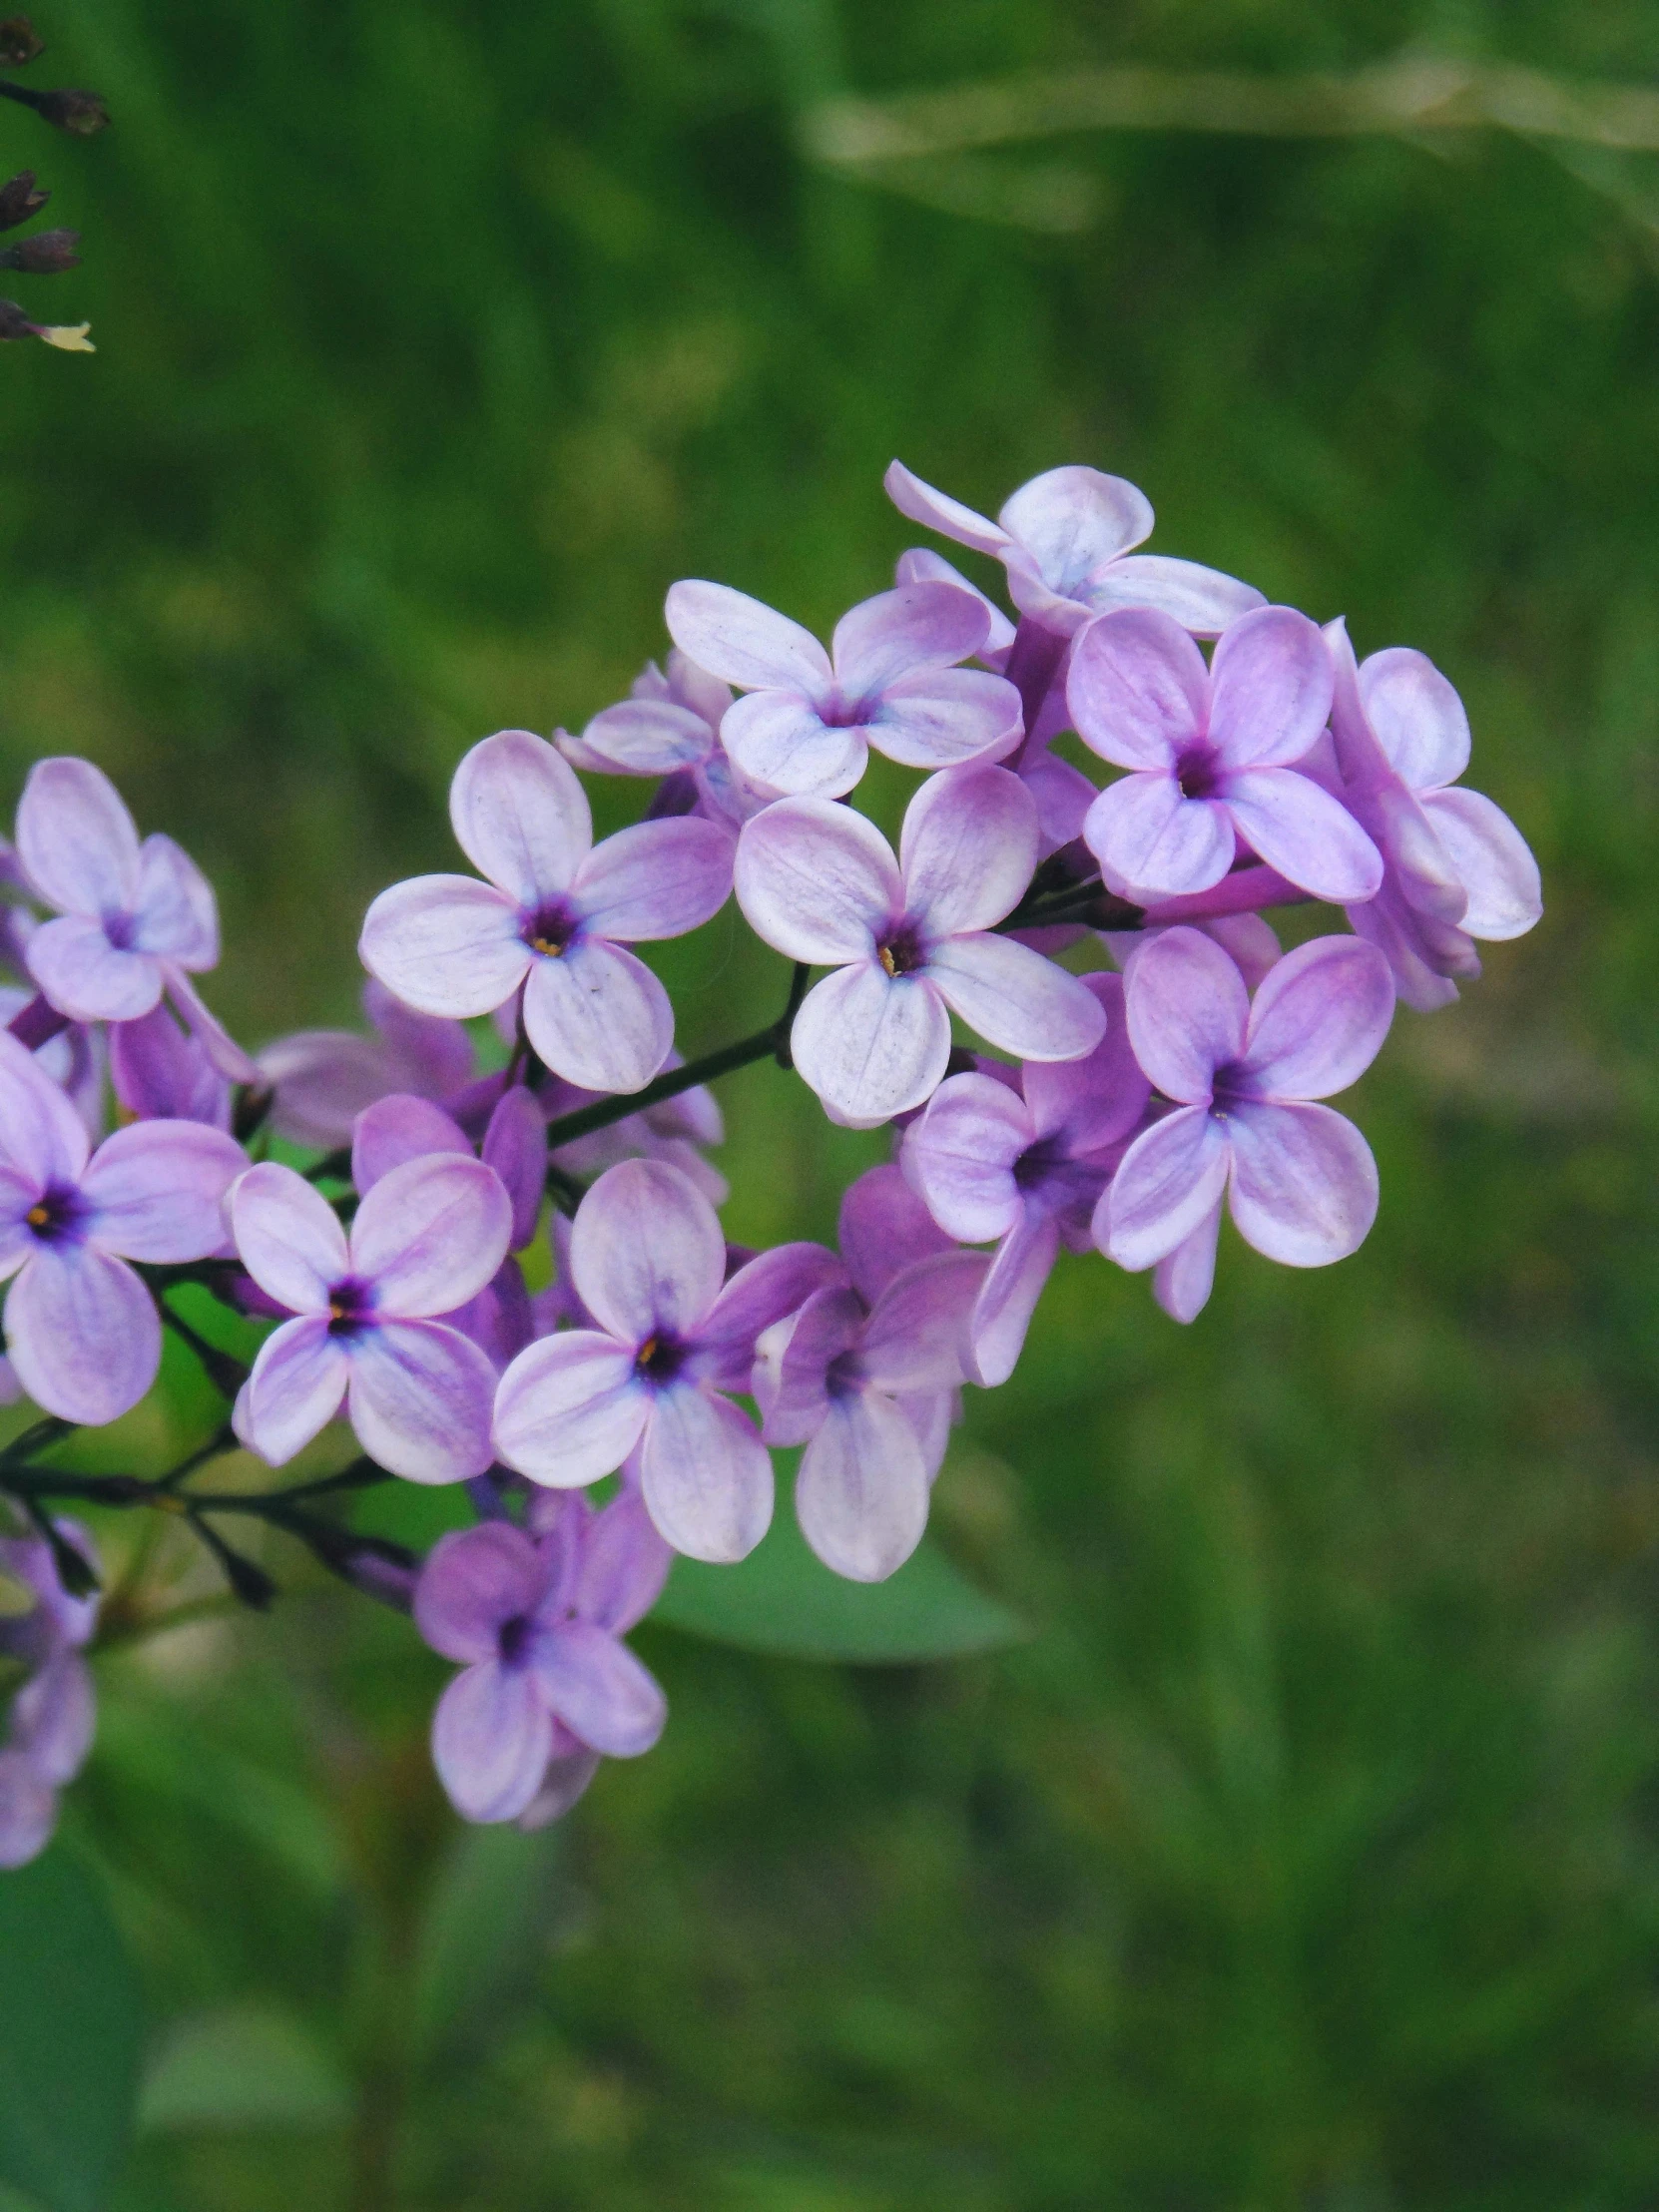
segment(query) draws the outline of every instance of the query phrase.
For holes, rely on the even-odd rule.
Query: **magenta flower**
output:
[[[241,1261],[262,1291],[295,1315],[265,1342],[236,1407],[237,1433],[247,1445],[275,1466],[289,1459],[345,1405],[362,1449],[390,1472],[424,1483],[448,1482],[481,1473],[490,1463],[489,1421],[496,1372],[479,1346],[439,1319],[485,1288],[507,1256],[513,1207],[497,1175],[477,1160],[441,1153],[405,1162],[371,1183],[347,1234],[321,1194],[290,1169],[269,1162],[249,1170],[231,1191],[230,1216]]]
[[[0,1279],[12,1277],[4,1316],[9,1356],[23,1388],[41,1407],[63,1418],[94,1424],[113,1420],[143,1397],[157,1376],[162,1332],[153,1297],[127,1262],[179,1263],[222,1251],[227,1240],[221,1201],[247,1162],[229,1135],[200,1123],[160,1119],[119,1130],[92,1153],[85,1126],[69,1101],[11,1035],[0,1034]]]
[[[833,1258],[817,1245],[788,1245],[763,1253],[725,1283],[726,1245],[715,1210],[685,1175],[659,1162],[634,1159],[608,1170],[581,1201],[570,1238],[571,1289],[594,1325],[545,1338],[522,1353],[501,1381],[495,1411],[496,1452],[505,1464],[547,1487],[582,1487],[617,1469],[639,1447],[642,1493],[653,1520],[671,1546],[694,1557],[723,1561],[744,1557],[764,1536],[774,1506],[771,1462],[752,1422],[727,1395],[749,1389],[757,1337],[834,1273]]]
[[[430,1647],[464,1667],[443,1692],[433,1717],[432,1752],[439,1779],[462,1817],[479,1822],[513,1821],[533,1811],[552,1777],[563,1784],[561,1811],[573,1798],[566,1769],[577,1764],[584,1787],[599,1756],[638,1757],[657,1743],[668,1714],[661,1688],[620,1637],[648,1611],[660,1593],[673,1557],[634,1494],[626,1491],[598,1513],[584,1499],[562,1498],[549,1530],[539,1536],[497,1519],[441,1537],[424,1564],[414,1595],[415,1624]]]
[[[1221,946],[1195,929],[1176,926],[1134,955],[1125,982],[1128,1030],[1139,1065],[1176,1108],[1134,1141],[1095,1210],[1094,1237],[1107,1255],[1132,1272],[1164,1263],[1160,1300],[1180,1320],[1191,1320],[1209,1297],[1223,1194],[1244,1240],[1266,1256],[1298,1268],[1328,1265],[1357,1251],[1376,1217],[1379,1184],[1373,1155],[1358,1129],[1319,1101],[1355,1082],[1378,1052],[1390,1024],[1394,993],[1385,960],[1363,940],[1330,935],[1306,943],[1275,964],[1251,1003],[1240,968]]]
[[[673,1013],[663,985],[622,943],[678,935],[711,918],[731,890],[730,834],[714,824],[691,818],[637,824],[593,846],[590,807],[576,775],[550,744],[525,731],[505,731],[478,744],[462,759],[451,786],[450,815],[458,842],[487,879],[432,874],[400,883],[379,894],[367,911],[359,949],[365,966],[404,1002],[425,1013],[461,1019],[491,1012],[523,989],[522,1018],[529,1043],[550,1070],[590,1089],[628,1093],[642,1088],[661,1067],[673,1040]]]
[[[39,1537],[0,1538],[0,1568],[31,1592],[35,1601],[25,1612],[0,1617],[0,1656],[24,1664],[30,1674],[13,1699],[0,1760],[0,1870],[23,1866],[43,1850],[56,1825],[58,1793],[81,1770],[94,1737],[95,1705],[92,1677],[81,1654],[96,1626],[100,1600],[96,1592],[85,1598],[70,1597],[59,1580],[51,1546]],[[57,1519],[56,1530],[97,1571],[98,1553],[88,1532],[75,1521]]]
[[[1398,995],[1418,1010],[1430,1010],[1457,997],[1456,978],[1481,972],[1473,939],[1506,940],[1527,932],[1541,916],[1541,884],[1536,860],[1511,821],[1484,795],[1453,786],[1468,764],[1471,739],[1458,693],[1424,655],[1402,647],[1372,654],[1358,669],[1341,619],[1325,630],[1337,681],[1332,731],[1344,802],[1372,836],[1385,862],[1382,888],[1371,902],[1349,906],[1349,920],[1389,959]]]
[[[945,583],[916,583],[877,595],[853,608],[837,623],[830,655],[803,627],[744,594],[715,582],[683,581],[669,591],[665,619],[676,642],[693,660],[750,694],[726,713],[720,734],[740,775],[775,792],[831,797],[849,792],[863,775],[870,747],[904,766],[933,771],[999,756],[1018,744],[1022,731],[1019,696],[1000,676],[953,666],[985,645],[989,611],[980,596]]]
[[[475,1055],[471,1038],[462,1022],[429,1016],[408,1006],[372,977],[363,984],[362,1003],[375,1035],[343,1030],[305,1030],[274,1041],[257,1055],[257,1080],[275,1093],[270,1122],[276,1133],[303,1145],[330,1149],[349,1143],[357,1114],[377,1100],[397,1092],[437,1100],[455,1099],[473,1079]]]
[[[212,888],[188,855],[169,837],[156,833],[140,841],[130,814],[110,780],[89,762],[61,756],[36,763],[26,783],[17,815],[17,849],[34,889],[58,914],[32,933],[25,948],[30,974],[52,1005],[75,1020],[131,1020],[148,1013],[169,991],[226,1074],[247,1080],[253,1066],[204,1007],[187,974],[213,968],[220,957],[217,907]]]
[[[876,827],[847,808],[815,796],[779,802],[747,826],[738,846],[735,889],[744,913],[761,938],[794,959],[836,968],[807,994],[790,1039],[796,1067],[837,1122],[869,1128],[922,1103],[943,1077],[950,1049],[949,1008],[992,1043],[1028,1059],[1067,1060],[1091,1051],[1104,1031],[1102,1008],[1080,980],[990,926],[1013,909],[1029,882],[1038,851],[1038,807],[1019,779],[1003,769],[979,768],[930,778],[915,794],[905,814],[898,861]]]
[[[1140,901],[1206,890],[1227,875],[1242,843],[1304,891],[1336,901],[1369,899],[1382,880],[1382,859],[1366,833],[1336,799],[1290,765],[1308,755],[1324,728],[1332,703],[1331,662],[1317,627],[1292,609],[1267,606],[1242,618],[1221,635],[1210,670],[1192,639],[1169,616],[1142,609],[1104,616],[1081,635],[1074,650],[1067,694],[1076,730],[1095,753],[1131,772],[1097,796],[1083,833],[1110,886]]]
[[[1140,491],[1125,480],[1080,465],[1055,468],[1029,481],[1007,499],[996,523],[933,489],[894,460],[885,474],[884,487],[899,512],[976,551],[1000,560],[1006,569],[1010,594],[1021,612],[1061,635],[1072,635],[1094,616],[1122,607],[1157,608],[1197,636],[1214,636],[1264,601],[1259,591],[1219,572],[1181,559],[1133,553],[1153,529],[1153,509]]]
[[[558,749],[574,768],[606,774],[671,779],[691,786],[675,813],[693,811],[736,831],[744,821],[780,794],[753,784],[738,772],[721,742],[721,724],[734,699],[731,688],[677,650],[669,655],[666,673],[652,663],[632,687],[630,700],[600,711],[578,737],[557,736]]]
[[[1019,1090],[977,1072],[951,1077],[940,1086],[904,1138],[902,1170],[942,1230],[962,1244],[997,1242],[997,1251],[975,1300],[969,1324],[970,1380],[989,1385],[1006,1382],[1019,1358],[1033,1311],[1063,1243],[1076,1252],[1089,1249],[1094,1207],[1146,1107],[1151,1089],[1130,1048],[1121,978],[1099,973],[1085,979],[1106,1009],[1107,1033],[1091,1055],[1066,1063],[1026,1063],[1019,1072]]]

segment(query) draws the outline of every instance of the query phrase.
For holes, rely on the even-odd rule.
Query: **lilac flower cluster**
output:
[[[820,1559],[855,1582],[888,1577],[916,1548],[963,1390],[1010,1377],[1061,1246],[1150,1273],[1164,1311],[1190,1323],[1211,1296],[1224,1203],[1246,1245],[1291,1267],[1324,1267],[1355,1252],[1377,1216],[1378,1172],[1363,1135],[1326,1101],[1356,1083],[1382,1045],[1397,1001],[1433,1008],[1478,970],[1475,941],[1520,935],[1540,913],[1537,867],[1508,819],[1458,783],[1470,746],[1457,694],[1421,654],[1395,647],[1357,664],[1346,635],[1196,564],[1138,552],[1153,515],[1133,485],[1063,467],[1016,491],[994,524],[893,466],[887,488],[901,511],[1003,566],[1017,621],[931,549],[904,553],[892,585],[843,615],[828,649],[795,621],[722,584],[679,582],[666,601],[673,654],[576,735],[501,731],[460,761],[449,799],[456,843],[475,870],[397,882],[369,906],[359,944],[370,1033],[313,1029],[246,1054],[206,1007],[194,980],[219,958],[214,892],[178,845],[139,832],[107,778],[77,759],[39,763],[20,801],[0,949],[21,978],[0,1043],[0,1259],[11,1383],[49,1417],[0,1453],[0,1492],[32,1519],[0,1553],[35,1599],[23,1617],[30,1672],[0,1757],[0,1857],[36,1848],[91,1729],[82,1660],[95,1613],[53,1579],[77,1536],[40,1534],[51,1495],[185,1512],[245,1597],[265,1603],[269,1578],[227,1543],[214,1516],[257,1511],[362,1590],[409,1607],[426,1643],[459,1666],[433,1723],[437,1774],[468,1819],[545,1821],[575,1801],[601,1758],[642,1754],[664,1726],[662,1692],[620,1639],[654,1604],[674,1555],[734,1563],[762,1541],[774,1511],[773,1447],[801,1447],[794,1510]],[[835,1244],[736,1250],[720,1226],[719,1113],[704,1080],[769,1056],[797,1072],[836,1124],[892,1131],[891,1156],[846,1191]],[[687,1066],[664,985],[631,947],[694,931],[733,898],[757,936],[796,965],[784,1016]],[[225,1433],[163,1478],[62,1476],[39,1456],[73,1425],[116,1420],[154,1383],[165,1328],[193,1349],[230,1401]],[[419,1560],[332,1517],[318,1500],[384,1478],[460,1486],[474,1518]],[[256,1494],[188,1486],[220,1448],[282,1466],[342,1415],[361,1455],[334,1475]],[[250,1369],[205,1343],[172,1297],[187,1280],[268,1330]],[[919,775],[894,846],[853,801],[872,751]],[[643,820],[598,841],[579,772],[650,780]],[[1282,949],[1265,910],[1340,906],[1349,924]]]

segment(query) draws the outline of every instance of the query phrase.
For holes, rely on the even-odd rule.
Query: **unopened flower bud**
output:
[[[40,233],[0,252],[0,267],[32,275],[59,274],[76,265],[80,259],[77,249],[80,234],[74,230],[60,229]]]
[[[32,108],[48,124],[75,136],[92,136],[104,129],[111,119],[101,96],[91,92],[66,88],[47,92],[6,81],[0,81],[0,95]]]
[[[45,46],[27,16],[16,16],[0,21],[0,67],[11,69],[24,67],[45,51]]]
[[[37,186],[34,172],[25,170],[0,186],[0,230],[11,229],[26,221],[43,209],[51,197],[50,192]]]

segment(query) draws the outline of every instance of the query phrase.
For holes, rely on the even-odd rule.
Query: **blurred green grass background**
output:
[[[1214,562],[1378,646],[1421,646],[1463,690],[1477,732],[1473,778],[1519,821],[1545,864],[1547,918],[1449,1012],[1406,1014],[1354,1104],[1382,1166],[1382,1216],[1358,1260],[1299,1277],[1225,1244],[1215,1303],[1190,1332],[1098,1261],[1061,1268],[1013,1383],[975,1396],[936,1498],[942,1541],[1040,1632],[1014,1654],[931,1669],[824,1669],[641,1632],[675,1716],[651,1759],[608,1769],[550,1856],[459,1840],[426,1769],[425,1722],[441,1674],[401,1624],[304,1582],[274,1619],[189,1632],[104,1664],[102,1745],[70,1821],[108,1869],[146,1975],[162,2068],[122,2211],[553,2207],[610,2212],[1637,2211],[1659,2201],[1659,1719],[1654,955],[1659,645],[1659,175],[1653,163],[1480,134],[1300,143],[1134,131],[983,157],[966,216],[815,171],[796,150],[813,101],[1131,58],[1178,68],[1347,71],[1406,47],[1642,84],[1659,72],[1654,0],[562,0],[560,5],[66,0],[41,15],[54,79],[102,90],[116,125],[89,145],[7,127],[86,240],[83,269],[22,292],[34,312],[94,319],[95,359],[8,348],[11,433],[0,448],[7,781],[40,751],[86,752],[217,877],[228,939],[215,1002],[248,1039],[351,1014],[360,910],[386,880],[450,860],[442,798],[458,752],[496,726],[578,727],[662,647],[661,594],[678,575],[720,576],[824,629],[915,539],[878,490],[889,456],[985,509],[1039,468],[1080,459],[1133,477],[1159,509],[1157,547]],[[726,1084],[734,1236],[821,1235],[869,1143],[830,1131],[797,1086],[757,1068]],[[727,917],[665,958],[688,1051],[766,1018],[783,974]]]

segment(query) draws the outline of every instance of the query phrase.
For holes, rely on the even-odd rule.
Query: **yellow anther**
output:
[[[889,977],[895,977],[898,972],[891,948],[884,945],[879,949],[879,959],[884,970]]]
[[[559,956],[563,949],[562,945],[552,942],[541,936],[531,938],[531,949],[541,955],[555,957]]]
[[[40,1229],[49,1225],[51,1217],[49,1210],[45,1205],[38,1204],[27,1211],[26,1220],[29,1226]]]

